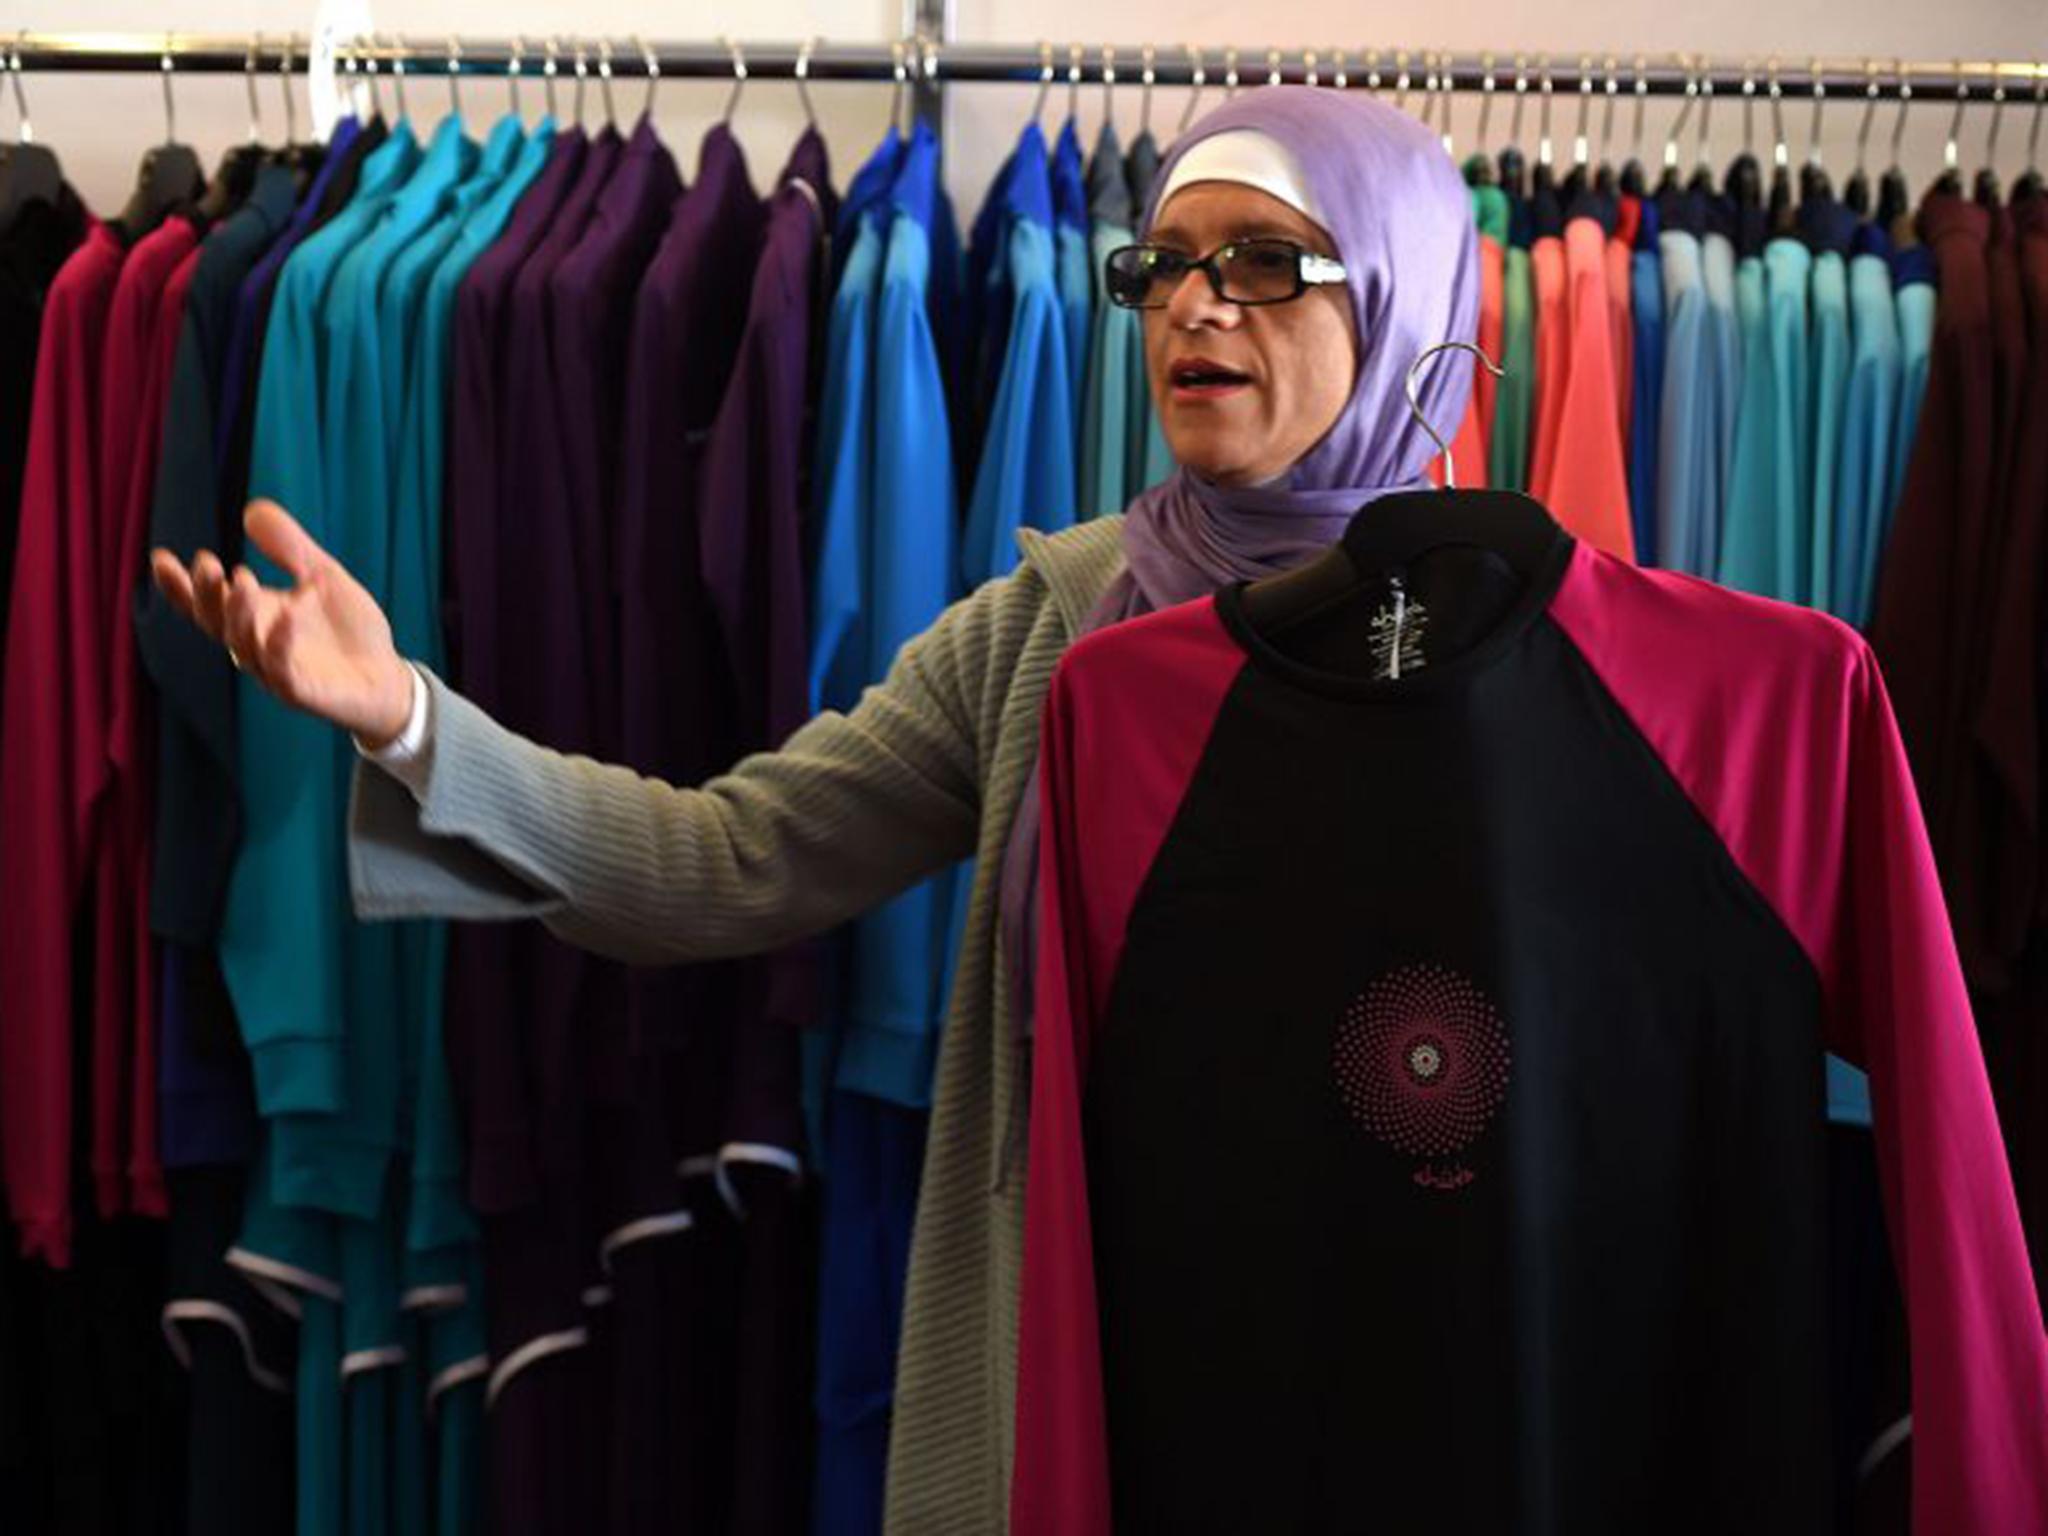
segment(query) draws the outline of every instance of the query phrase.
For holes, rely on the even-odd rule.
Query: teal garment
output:
[[[392,1436],[398,1368],[406,1361],[409,1338],[401,1305],[395,1204],[390,1204],[372,1220],[337,1219],[343,1274],[341,1370],[348,1438],[345,1448],[348,1524],[351,1536],[381,1536],[390,1526],[395,1494]]]
[[[380,302],[393,267],[411,242],[430,228],[478,164],[478,151],[452,114],[440,123],[424,156],[337,267],[323,307],[326,370],[319,420],[329,513],[327,547],[382,606],[390,603],[392,562],[389,533],[399,425],[385,387],[395,371],[386,359],[397,352],[401,382],[405,326],[387,332]],[[378,1219],[391,1157],[399,1143],[401,1038],[398,931],[391,923],[360,923],[343,911],[338,939],[346,973],[343,1024],[344,1107],[326,1116],[290,1116],[277,1124],[280,1199],[368,1221]],[[338,804],[344,805],[356,755],[344,733],[327,732],[327,766]]]
[[[341,1536],[345,1529],[346,1480],[343,1461],[344,1434],[340,1303],[312,1294],[300,1299],[299,1353],[295,1387],[295,1536]]]
[[[1082,408],[1078,515],[1083,519],[1120,512],[1141,486],[1132,480],[1133,444],[1142,441],[1143,420],[1132,415],[1134,370],[1140,386],[1144,380],[1143,331],[1137,312],[1110,302],[1105,289],[1104,266],[1109,252],[1133,241],[1133,212],[1123,156],[1113,125],[1105,120],[1089,162],[1088,181],[1093,305]]]
[[[868,551],[864,609],[871,649],[862,686],[880,679],[903,645],[930,627],[957,593],[957,506],[945,391],[930,316],[934,219],[938,218],[938,143],[928,124],[917,125],[890,193],[873,360],[873,479],[865,534]],[[947,935],[958,870],[937,875],[865,915],[855,926],[835,1085],[910,1108],[928,1108],[952,961]]]
[[[439,607],[442,560],[443,477],[452,365],[452,324],[457,293],[472,264],[499,238],[514,209],[544,167],[552,148],[555,124],[547,117],[516,144],[516,157],[467,216],[457,222],[426,284],[409,359],[394,507],[394,577],[390,615],[399,651],[437,669],[444,663]],[[400,953],[408,1060],[418,1062],[407,1249],[413,1253],[476,1241],[476,1228],[465,1198],[462,1132],[444,1046],[443,998],[446,967],[446,924],[437,922],[402,924]]]
[[[1055,533],[1074,522],[1073,409],[1065,330],[1055,282],[1051,221],[1052,203],[1041,136],[1035,123],[1027,125],[1004,184],[1000,256],[1010,303],[1008,338],[972,494],[963,549],[961,579],[968,590],[1014,569],[1019,558],[1015,532],[1024,525]]]
[[[1530,441],[1534,412],[1534,290],[1528,248],[1508,243],[1503,260],[1503,307],[1502,376],[1496,381],[1494,425],[1489,444],[1489,485],[1498,489],[1527,491]]]
[[[1847,261],[1840,252],[1829,250],[1814,256],[1810,278],[1809,426],[1811,547],[1808,556],[1809,588],[1806,600],[1810,605],[1836,614],[1840,611],[1834,583],[1836,553],[1842,525],[1840,470],[1851,347]]]
[[[280,705],[260,686],[244,677],[237,689],[243,833],[223,911],[219,954],[241,1030],[250,1050],[258,1107],[266,1115],[339,1112],[345,1100],[343,928],[349,909],[341,833],[344,802],[333,727]],[[356,194],[342,210],[298,246],[279,273],[258,376],[249,483],[251,497],[272,497],[289,509],[315,539],[331,547],[338,531],[327,494],[321,416],[325,363],[322,315],[336,270],[418,162],[421,153],[408,125],[400,123],[387,141],[364,159]],[[288,578],[252,547],[247,560],[260,581],[284,585]]]
[[[1164,433],[1150,389],[1149,370],[1145,362],[1143,333],[1141,324],[1134,337],[1135,364],[1130,371],[1129,385],[1130,395],[1125,418],[1131,425],[1128,432],[1129,456],[1126,472],[1126,483],[1132,497],[1162,483],[1173,474],[1177,464]]]
[[[1868,622],[1873,601],[1878,558],[1887,529],[1892,495],[1893,432],[1898,418],[1901,384],[1901,338],[1889,265],[1883,256],[1867,253],[1852,258],[1849,275],[1852,344],[1849,376],[1845,392],[1837,485],[1839,513],[1830,609],[1859,630]]]
[[[1910,281],[1895,287],[1895,302],[1900,334],[1900,388],[1897,425],[1894,432],[1889,491],[1885,501],[1887,523],[1904,487],[1908,462],[1929,377],[1936,310],[1936,288],[1931,281]]]
[[[1812,257],[1805,244],[1787,236],[1768,241],[1762,259],[1746,258],[1738,275],[1743,300],[1745,351],[1752,364],[1746,372],[1729,506],[1723,528],[1721,584],[1789,602],[1808,603],[1812,589],[1811,381],[1808,304]]]
[[[1053,194],[1056,282],[1066,333],[1065,355],[1069,373],[1069,398],[1076,413],[1085,393],[1095,282],[1092,275],[1090,222],[1081,150],[1076,123],[1070,118],[1060,132],[1049,169]]]

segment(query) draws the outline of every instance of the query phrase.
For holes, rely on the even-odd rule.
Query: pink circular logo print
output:
[[[1418,1160],[1414,1181],[1427,1189],[1454,1190],[1471,1182],[1476,1175],[1456,1160],[1482,1134],[1504,1101],[1509,1080],[1510,1047],[1503,1021],[1486,995],[1466,977],[1438,965],[1399,966],[1376,979],[1348,1007],[1336,1034],[1332,1060],[1338,1088],[1347,1111],[1361,1126],[1397,1152]]]

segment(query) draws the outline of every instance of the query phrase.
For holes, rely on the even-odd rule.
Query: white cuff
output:
[[[358,753],[403,783],[417,795],[423,793],[431,760],[431,696],[418,666],[408,664],[412,677],[411,705],[405,724],[398,736],[381,748],[371,748],[358,736],[352,738]]]

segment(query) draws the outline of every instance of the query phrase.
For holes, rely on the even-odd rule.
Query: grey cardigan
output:
[[[969,854],[977,855],[969,912],[938,1060],[933,1113],[912,1245],[891,1441],[885,1528],[893,1536],[1004,1531],[1012,1456],[1027,1094],[996,917],[1002,854],[1039,741],[1040,709],[1055,664],[1122,563],[1120,517],[1089,521],[1053,537],[1022,531],[1023,566],[959,601],[901,651],[887,675],[848,713],[825,712],[794,733],[779,751],[754,755],[700,788],[674,788],[628,770],[554,752],[503,728],[429,672],[433,763],[420,797],[368,762],[356,765],[350,806],[349,863],[356,912],[363,917],[538,918],[567,941],[630,963],[690,962],[766,951],[837,925]]]

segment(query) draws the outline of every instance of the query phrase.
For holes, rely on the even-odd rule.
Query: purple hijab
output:
[[[1083,632],[1210,594],[1224,585],[1286,570],[1333,544],[1360,506],[1380,495],[1425,484],[1424,471],[1438,449],[1409,411],[1404,385],[1407,371],[1425,346],[1475,338],[1480,281],[1476,237],[1468,190],[1436,134],[1411,116],[1371,97],[1330,89],[1278,85],[1248,91],[1208,114],[1174,143],[1148,195],[1143,227],[1157,219],[1157,193],[1189,146],[1224,130],[1260,129],[1293,153],[1346,271],[1360,343],[1355,390],[1331,430],[1280,479],[1250,488],[1223,488],[1182,467],[1160,485],[1138,495],[1126,509],[1122,535],[1126,564],[1083,623]],[[1028,1031],[1037,924],[1036,900],[1040,807],[1035,766],[1004,854],[999,918],[1021,1029]],[[1470,353],[1442,353],[1417,380],[1421,412],[1447,438],[1462,418],[1472,382]]]

